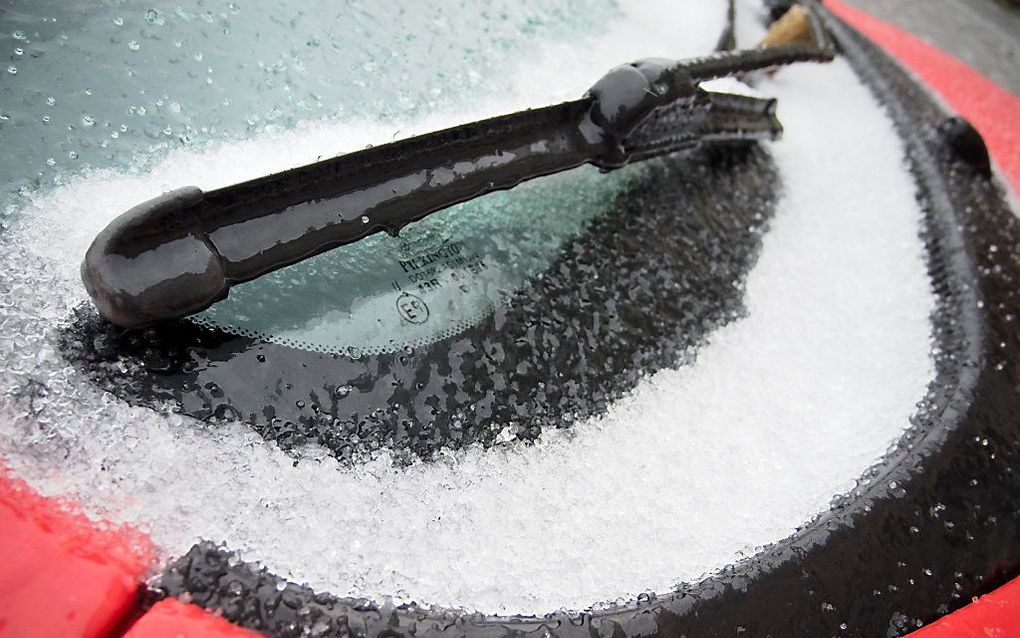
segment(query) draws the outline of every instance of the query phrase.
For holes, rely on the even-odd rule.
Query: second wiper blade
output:
[[[82,279],[102,316],[129,329],[198,312],[226,296],[230,287],[380,231],[394,233],[407,224],[451,205],[534,178],[590,163],[606,170],[705,142],[776,139],[783,131],[775,115],[775,101],[706,91],[697,84],[704,79],[799,61],[832,59],[832,51],[807,44],[739,52],[725,52],[685,62],[651,59],[616,67],[594,85],[581,100],[485,120],[360,151],[209,192],[193,187],[181,188],[144,203],[118,217],[94,239],[82,265]]]

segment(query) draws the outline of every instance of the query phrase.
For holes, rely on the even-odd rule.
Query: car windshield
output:
[[[575,100],[616,65],[637,59],[701,57],[715,49],[734,4],[701,0],[553,0],[446,3],[243,0],[130,0],[93,3],[16,0],[0,9],[6,68],[0,67],[0,167],[6,177],[0,233],[0,458],[46,494],[75,496],[90,511],[150,529],[164,563],[190,555],[197,540],[218,544],[315,591],[400,606],[415,604],[514,617],[583,610],[588,623],[566,631],[599,633],[587,613],[626,605],[635,633],[652,631],[650,615],[628,610],[719,574],[768,546],[788,556],[790,534],[810,524],[859,479],[878,487],[872,468],[913,423],[926,424],[928,384],[953,351],[933,350],[933,318],[946,314],[928,271],[929,227],[902,141],[870,82],[844,59],[757,75],[756,87],[726,77],[705,89],[777,100],[785,137],[776,143],[711,143],[602,174],[586,165],[442,209],[391,234],[378,233],[233,287],[228,297],[195,315],[129,329],[105,319],[83,284],[81,259],[118,214],[165,192],[192,185],[207,194],[281,172],[494,116]],[[736,45],[753,50],[767,29],[759,0],[741,0]],[[259,587],[279,602],[285,588]]]
[[[555,1],[493,4],[483,11],[452,12],[415,3],[306,3],[299,12],[275,2],[234,2],[218,6],[140,3],[70,5],[60,2],[21,4],[5,9],[5,31],[0,38],[14,53],[3,79],[8,98],[0,107],[5,146],[12,151],[3,165],[10,184],[1,207],[16,216],[18,197],[87,170],[153,171],[158,177],[124,185],[138,202],[180,185],[183,178],[217,186],[466,121],[579,97],[604,71],[623,60],[605,42],[626,40],[633,50],[633,34],[611,26],[622,19],[622,9],[609,0]],[[640,179],[641,168],[630,168],[605,178],[585,167],[456,206],[404,229],[399,237],[375,236],[232,289],[229,298],[191,319],[200,325],[309,350],[352,356],[396,351],[455,335],[492,312],[552,263],[565,243],[615,204],[615,198]],[[681,58],[712,50],[722,11],[702,38],[676,44],[670,52]],[[125,208],[117,200],[94,201],[96,224],[82,220],[82,235]],[[199,153],[205,174],[189,175],[175,158]],[[258,134],[273,150],[236,142]],[[585,52],[584,41],[600,37],[603,47]],[[549,42],[573,43],[560,54],[550,50]],[[659,54],[652,45],[634,56]]]

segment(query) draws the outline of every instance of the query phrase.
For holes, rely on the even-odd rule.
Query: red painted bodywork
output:
[[[134,612],[143,578],[149,570],[155,551],[146,536],[124,526],[97,525],[72,505],[61,500],[44,498],[0,467],[0,547],[4,557],[0,562],[0,635],[21,638],[88,638],[108,636]]]
[[[194,605],[188,604],[175,599],[166,599],[156,604],[124,634],[123,638],[263,638],[261,634],[237,626],[222,618]]]
[[[968,65],[938,48],[907,32],[849,5],[841,0],[824,0],[825,7],[884,49],[938,95],[950,109],[965,117],[981,134],[995,163],[1016,194],[1020,194],[1020,97],[1001,87]]]
[[[991,593],[922,629],[912,633],[909,638],[1008,638],[1020,635],[1020,578],[1017,578]]]

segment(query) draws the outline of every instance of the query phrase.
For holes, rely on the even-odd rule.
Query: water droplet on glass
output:
[[[46,101],[47,105],[52,106],[56,105],[56,100],[55,98],[51,96],[46,99]]]
[[[25,40],[26,38],[25,34],[22,30],[17,30],[12,33],[13,38],[17,40]]]
[[[113,18],[113,23],[118,26],[123,26],[124,22],[123,18],[119,16]]]
[[[83,126],[88,127],[93,127],[96,123],[94,117],[89,114],[83,114],[81,118],[81,122]]]
[[[128,43],[128,48],[133,51],[138,51],[140,48],[140,44],[137,40],[133,40]]]
[[[54,158],[47,158],[45,163],[49,166],[55,166],[56,163]]]
[[[360,217],[362,223],[365,224],[369,223],[369,217],[366,215],[364,215]]]
[[[16,47],[14,50],[14,54],[17,56],[22,56],[24,53],[24,49],[20,47]]]
[[[9,65],[7,68],[7,72],[12,75],[16,75],[18,71],[15,65]]]

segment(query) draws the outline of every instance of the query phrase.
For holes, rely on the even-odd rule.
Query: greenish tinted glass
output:
[[[316,0],[299,2],[271,0],[71,3],[64,0],[18,0],[0,9],[0,50],[8,57],[0,75],[0,171],[5,177],[0,206],[8,215],[17,210],[18,193],[48,187],[87,167],[145,170],[172,149],[284,130],[308,119],[408,121],[468,100],[482,100],[513,91],[515,67],[542,43],[573,40],[602,31],[619,12],[613,0],[508,0],[430,3]],[[608,208],[641,171],[632,168],[607,177],[585,167],[454,207],[406,228],[399,238],[378,235],[234,288],[229,298],[194,319],[205,325],[323,352],[368,354],[427,343],[457,333],[481,318],[553,263],[562,245]]]
[[[86,166],[136,168],[171,149],[216,140],[245,138],[265,130],[281,130],[310,118],[408,119],[468,99],[478,99],[510,89],[515,64],[542,42],[573,39],[602,30],[618,11],[612,0],[494,0],[486,3],[346,0],[238,0],[231,2],[192,0],[140,0],[73,2],[66,0],[14,0],[0,6],[0,210],[7,210],[20,190],[47,187]]]
[[[617,199],[643,172],[640,166],[633,166],[605,175],[587,166],[454,206],[406,227],[396,238],[380,233],[231,289],[229,297],[195,318],[199,323],[300,348],[356,356],[418,346],[458,333],[487,315],[551,265],[565,243],[582,232],[584,226],[611,208]]]

